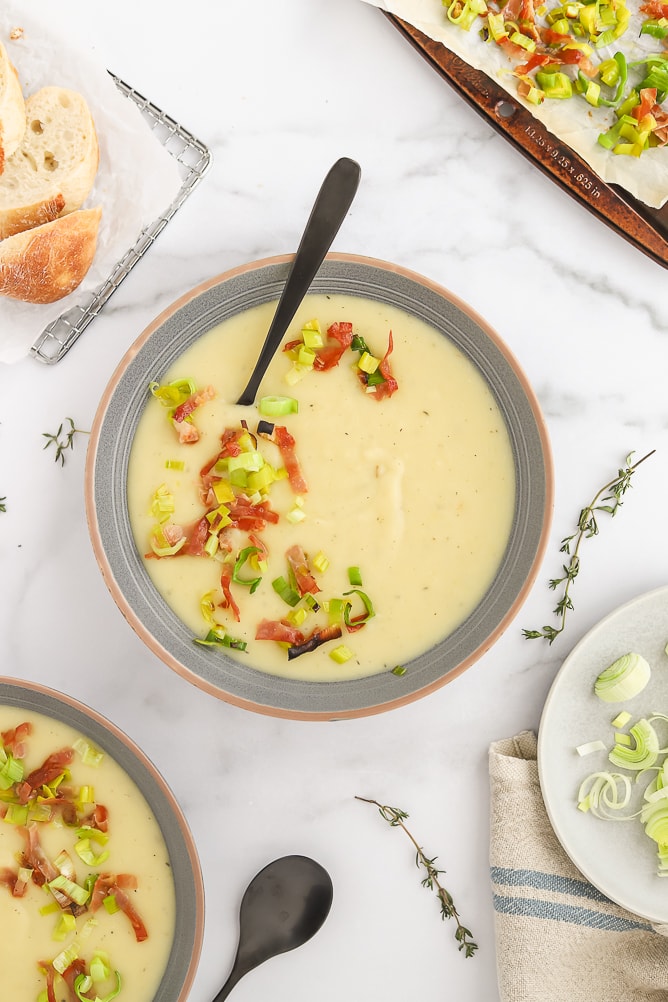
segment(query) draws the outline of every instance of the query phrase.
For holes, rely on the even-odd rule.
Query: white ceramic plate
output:
[[[578,811],[576,803],[579,786],[589,774],[600,769],[613,769],[604,751],[580,756],[575,749],[587,741],[601,739],[611,748],[613,739],[612,721],[623,708],[632,714],[632,721],[655,712],[668,713],[668,656],[664,650],[668,641],[668,587],[662,587],[630,601],[605,618],[584,637],[565,660],[549,692],[540,723],[538,745],[539,777],[548,815],[560,843],[577,868],[598,889],[616,903],[634,913],[655,923],[668,923],[668,880],[657,876],[656,844],[645,835],[640,821],[608,822]],[[619,656],[632,651],[645,656],[653,670],[650,682],[643,692],[622,704],[602,702],[593,692],[596,676]]]

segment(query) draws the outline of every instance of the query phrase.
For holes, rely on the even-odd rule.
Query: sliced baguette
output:
[[[0,41],[0,176],[3,172],[5,163],[18,147],[24,135],[26,126],[25,103],[23,95],[16,70],[11,62],[6,49]]]
[[[80,208],[92,188],[99,162],[99,149],[93,120],[85,100],[78,92],[58,87],[43,87],[25,101],[26,127],[22,142],[5,164],[4,172],[0,176],[0,240]]]
[[[32,303],[45,304],[59,300],[77,288],[89,270],[96,251],[98,230],[102,213],[101,207],[74,211],[62,217],[0,241],[0,295]]]

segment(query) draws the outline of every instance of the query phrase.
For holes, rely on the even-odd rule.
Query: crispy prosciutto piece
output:
[[[295,440],[285,426],[276,425],[274,429],[274,440],[279,449],[288,477],[289,482],[295,494],[303,494],[308,492],[308,488],[295,452]]]
[[[668,3],[662,2],[659,0],[648,0],[648,2],[641,4],[639,10],[652,18],[668,18]]]
[[[77,978],[81,975],[86,973],[86,962],[81,958],[77,958],[62,972],[62,978],[69,992],[69,1002],[78,1002],[79,997],[76,994],[74,985]]]
[[[302,643],[294,644],[288,648],[287,655],[289,661],[303,654],[311,652],[323,644],[331,640],[337,639],[342,636],[342,629],[338,624],[325,627],[314,630]]]
[[[221,604],[223,608],[229,608],[232,612],[237,622],[240,622],[240,611],[231,591],[231,586],[233,570],[233,565],[228,562],[224,562],[222,566],[220,581],[224,597],[224,601]]]
[[[272,640],[281,643],[296,644],[300,644],[304,642],[304,636],[299,629],[282,620],[280,621],[274,621],[263,619],[259,624],[256,631],[255,639],[260,640]]]
[[[379,382],[374,386],[372,395],[378,400],[391,396],[398,388],[398,383],[392,373],[389,357],[393,350],[393,338],[391,330],[388,336],[388,346],[385,354],[378,366],[378,370],[383,377],[383,382]],[[358,376],[362,385],[367,386],[367,374],[358,370]]]
[[[294,576],[297,589],[302,597],[307,593],[314,594],[321,590],[309,568],[308,564],[308,560],[304,551],[300,545],[295,544],[286,551],[286,557]]]
[[[90,903],[91,912],[97,911],[106,897],[112,894],[119,909],[126,915],[132,926],[137,942],[142,942],[148,938],[148,933],[145,925],[131,901],[128,891],[136,889],[137,883],[135,876],[127,874],[117,874],[105,873],[98,876],[94,885]]]
[[[22,856],[22,865],[33,870],[32,878],[34,883],[40,886],[56,878],[58,871],[46,854],[41,845],[39,835],[39,828],[35,821],[24,828],[19,829],[25,840],[25,846]]]
[[[213,386],[208,386],[192,395],[175,409],[172,418],[173,422],[178,425],[185,421],[194,411],[198,407],[203,403],[214,398],[216,394]]]
[[[243,531],[250,532],[263,530],[267,523],[277,524],[279,518],[278,512],[273,511],[268,502],[261,502],[253,503],[244,495],[238,495],[233,502],[226,505],[234,526]]]
[[[22,897],[25,895],[28,885],[27,881],[19,878],[18,871],[14,871],[9,867],[3,867],[0,871],[0,885],[5,885],[14,897]]]
[[[11,753],[14,758],[18,759],[23,757],[25,753],[25,740],[32,732],[32,725],[28,722],[23,722],[16,727],[1,733],[2,744],[6,750]]]
[[[345,352],[351,346],[353,335],[353,328],[352,323],[344,322],[334,322],[327,330],[327,335],[330,342],[317,350],[313,366],[315,370],[325,371],[338,365]]]
[[[38,789],[53,782],[73,760],[74,752],[72,748],[65,748],[50,755],[41,766],[24,778],[24,784],[34,790]]]

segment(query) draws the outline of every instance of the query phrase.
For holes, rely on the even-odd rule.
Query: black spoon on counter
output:
[[[321,927],[329,913],[333,896],[332,880],[326,870],[314,860],[300,855],[289,855],[271,862],[252,879],[243,896],[240,908],[238,949],[230,975],[212,1002],[223,1002],[241,978],[250,971],[272,957],[296,948],[309,940]]]
[[[247,385],[236,403],[243,405],[253,404],[260,382],[288,327],[312,282],[346,216],[358,188],[361,172],[359,164],[348,158],[341,158],[332,167],[324,179],[308,220],[258,360]]]

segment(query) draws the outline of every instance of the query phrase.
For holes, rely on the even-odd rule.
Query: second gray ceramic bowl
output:
[[[311,292],[360,296],[396,306],[425,321],[456,345],[481,372],[496,399],[507,425],[515,458],[516,505],[510,538],[498,574],[477,608],[458,629],[408,664],[404,676],[383,673],[357,680],[323,683],[277,678],[193,643],[190,631],[177,618],[152,584],[133,539],[127,508],[126,479],[134,433],[148,397],[148,389],[190,345],[217,324],[248,308],[279,299],[292,258],[282,257],[253,262],[205,282],[172,305],[143,332],[117,368],[100,403],[92,431],[86,469],[86,510],[94,551],[106,583],[124,616],[151,651],[189,682],[233,704],[267,714],[291,718],[332,720],[366,715],[394,708],[430,693],[469,667],[496,641],[514,617],[533,583],[545,547],[551,517],[553,489],[551,456],[543,419],[533,392],[516,361],[499,336],[470,308],[443,288],[417,274],[382,261],[334,253],[326,258],[313,284]]]
[[[168,962],[152,1002],[186,1002],[196,972],[202,945],[204,925],[204,891],[199,859],[187,822],[173,794],[156,768],[131,739],[112,723],[92,709],[70,697],[39,684],[16,679],[0,677],[0,706],[14,707],[25,711],[28,718],[34,712],[65,724],[89,739],[95,746],[115,760],[132,780],[148,804],[160,828],[169,856],[175,895],[176,913],[174,934]]]

